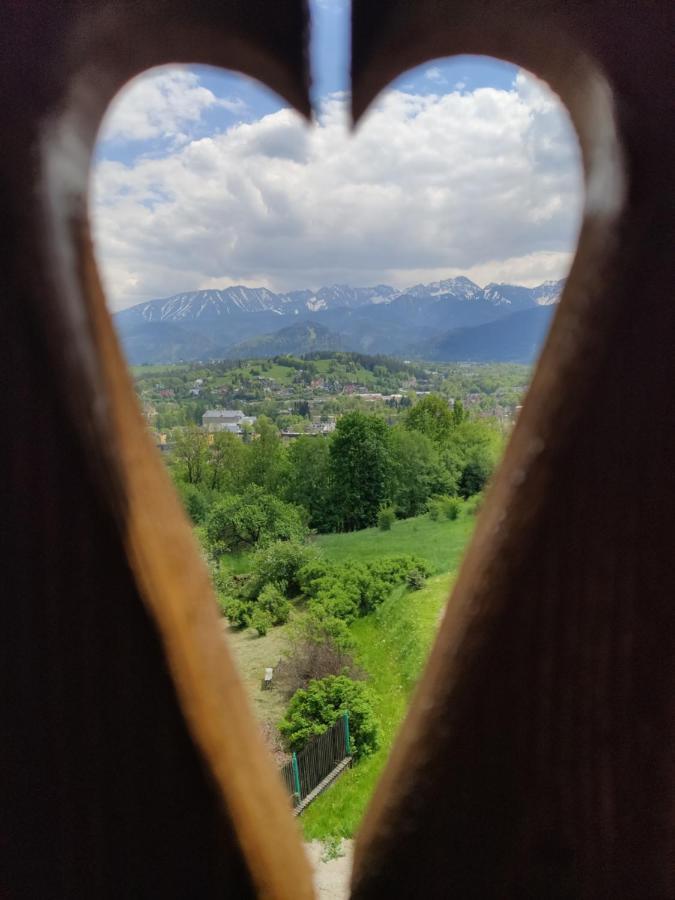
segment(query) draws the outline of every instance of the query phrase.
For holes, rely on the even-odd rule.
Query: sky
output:
[[[92,169],[91,214],[96,250],[110,307],[115,311],[152,299],[187,291],[243,284],[281,291],[342,283],[358,286],[386,283],[400,288],[463,274],[482,285],[492,281],[532,285],[566,276],[576,241],[583,198],[578,144],[564,107],[544,85],[512,65],[482,57],[457,57],[433,61],[403,75],[378,97],[356,132],[348,130],[349,10],[345,0],[312,0],[312,54],[314,121],[309,125],[282,100],[253,80],[235,73],[197,66],[156,69],[135,79],[116,96],[102,123]]]

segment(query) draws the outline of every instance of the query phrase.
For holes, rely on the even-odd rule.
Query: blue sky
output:
[[[93,169],[92,212],[95,238],[105,284],[113,309],[180,291],[237,283],[264,284],[274,289],[315,287],[338,281],[359,284],[386,281],[401,286],[463,272],[481,283],[491,280],[533,284],[565,274],[576,235],[581,201],[578,148],[566,115],[550,93],[512,65],[484,58],[462,57],[434,61],[403,75],[379,97],[355,138],[349,135],[345,95],[348,90],[348,8],[344,0],[314,0],[311,57],[316,123],[310,129],[273,93],[241,75],[203,67],[159,69],[133,81],[114,101],[103,124]]]

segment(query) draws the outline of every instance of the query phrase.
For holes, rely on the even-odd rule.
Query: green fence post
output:
[[[292,764],[293,776],[295,788],[295,792],[298,798],[298,802],[302,799],[301,794],[301,790],[299,773],[299,769],[297,759],[297,755],[294,751],[292,757]]]
[[[344,716],[345,724],[345,748],[346,756],[351,756],[351,744],[350,733],[349,716],[349,712],[345,712]]]

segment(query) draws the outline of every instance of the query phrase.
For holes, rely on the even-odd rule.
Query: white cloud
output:
[[[429,80],[436,83],[445,83],[446,80],[440,68],[435,66],[433,66],[425,70],[424,77]]]
[[[564,275],[575,240],[581,205],[581,180],[577,146],[569,123],[556,100],[530,79],[519,75],[511,91],[483,88],[471,92],[424,96],[394,90],[384,95],[353,136],[348,131],[344,96],[328,98],[315,125],[308,128],[292,110],[281,110],[258,121],[236,125],[223,134],[189,141],[159,159],[139,158],[132,166],[104,160],[95,169],[91,202],[95,237],[106,289],[114,309],[188,289],[237,283],[262,284],[274,289],[313,287],[338,281],[363,284],[385,281],[401,286],[463,272],[481,282],[510,280],[531,284]],[[124,117],[125,97],[119,101],[118,114]],[[133,109],[139,102],[128,96]]]
[[[172,138],[177,144],[189,141],[189,136],[182,131],[183,127],[198,123],[206,110],[217,107],[240,113],[246,110],[245,104],[238,98],[217,98],[211,90],[200,85],[198,75],[186,69],[173,68],[141,76],[134,81],[133,86],[119,94],[112,103],[103,122],[99,139],[103,141],[141,141],[159,138]]]

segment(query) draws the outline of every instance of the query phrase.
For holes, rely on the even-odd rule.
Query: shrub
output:
[[[278,625],[285,624],[288,620],[290,613],[291,605],[284,593],[276,584],[268,583],[260,593],[254,606],[250,619],[252,627],[258,628],[253,623],[255,618],[261,611],[269,615],[270,621],[272,625]]]
[[[374,711],[370,692],[364,684],[353,680],[344,675],[331,676],[311,681],[306,689],[298,690],[292,698],[284,718],[279,724],[279,729],[290,751],[299,751],[311,738],[323,733],[344,713],[349,712],[352,753],[357,760],[374,752],[379,747],[380,729]]]
[[[426,581],[426,577],[424,573],[418,569],[413,569],[406,575],[406,583],[410,590],[418,590],[422,588]]]
[[[244,628],[249,624],[250,612],[250,604],[238,598],[219,594],[218,597],[218,604],[221,612],[228,620],[231,625],[237,628]]]
[[[305,689],[312,680],[319,680],[331,675],[346,675],[356,680],[362,680],[365,674],[355,663],[349,652],[343,647],[339,646],[320,621],[314,620],[310,622],[308,628],[307,617],[303,617],[300,621],[301,625],[292,636],[290,650],[275,671],[275,681],[290,698],[298,689]]]
[[[340,651],[347,652],[354,648],[355,642],[347,623],[330,612],[318,602],[301,621],[308,635],[320,635],[331,640]]]
[[[444,502],[444,512],[446,517],[450,520],[456,520],[460,514],[461,508],[461,502],[458,498],[452,497],[448,497]]]
[[[269,583],[286,584],[285,594],[290,598],[297,596],[301,591],[301,587],[299,575],[300,570],[316,559],[317,553],[316,549],[295,540],[276,541],[260,549],[254,554],[252,562],[252,573],[255,591]]]
[[[391,506],[381,507],[378,513],[377,522],[379,528],[383,531],[389,531],[396,519],[395,509]]]
[[[410,572],[417,569],[425,578],[429,573],[429,568],[424,560],[411,556],[390,556],[365,564],[353,564],[342,566],[331,565],[320,561],[311,563],[300,571],[298,579],[304,593],[309,599],[309,609],[319,618],[334,617],[350,624],[359,616],[368,614],[380,605],[396,585],[405,583]]]
[[[178,481],[176,486],[183,505],[189,517],[194,524],[199,524],[203,522],[206,516],[208,505],[208,501],[204,492],[197,485]]]
[[[441,513],[441,510],[438,499],[433,499],[428,502],[427,507],[428,515],[433,521],[437,521],[440,517]]]
[[[265,636],[272,625],[273,624],[272,617],[268,611],[259,607],[255,607],[249,621],[250,627],[255,629],[260,637]]]
[[[479,492],[471,497],[466,503],[466,510],[471,514],[475,515],[479,512],[483,502],[484,496],[483,492]]]

